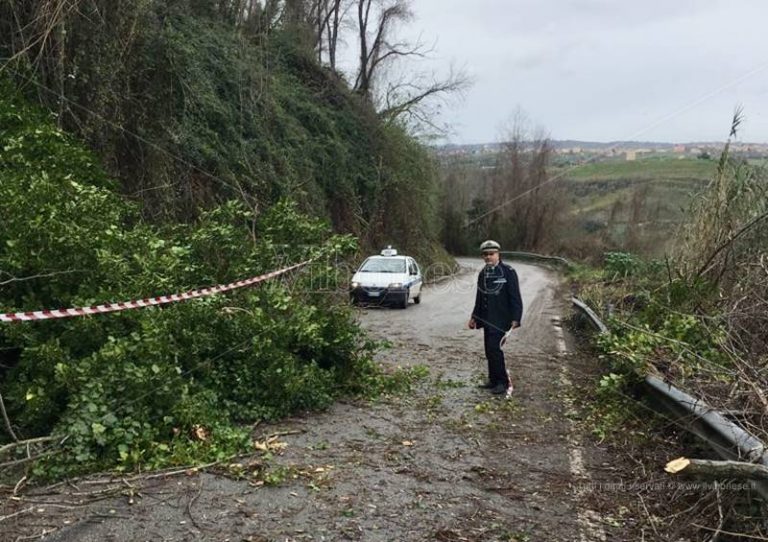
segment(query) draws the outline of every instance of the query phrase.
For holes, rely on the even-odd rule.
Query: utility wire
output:
[[[651,124],[629,136],[626,140],[631,141],[652,129],[659,126],[728,89],[752,77],[768,68],[768,62],[765,62],[750,70],[732,81],[709,92],[703,95],[686,105],[662,117]],[[565,175],[579,168],[597,161],[599,157],[595,157],[581,164],[578,164],[568,168],[538,185],[502,202],[488,211],[480,215],[465,223],[463,228],[466,228],[476,223],[489,215],[548,184],[553,182],[561,178]]]

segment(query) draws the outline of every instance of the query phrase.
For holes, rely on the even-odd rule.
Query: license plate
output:
[[[378,297],[380,296],[380,292],[376,291],[371,291],[373,292],[368,292],[368,296],[371,297]]]

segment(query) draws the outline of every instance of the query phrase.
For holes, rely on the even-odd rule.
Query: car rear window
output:
[[[405,273],[405,260],[401,258],[372,258],[363,263],[360,269],[361,272],[397,273]]]

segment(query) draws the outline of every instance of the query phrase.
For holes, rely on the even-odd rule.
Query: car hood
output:
[[[408,282],[408,275],[404,273],[384,273],[362,272],[358,272],[353,275],[352,282],[358,282],[363,287],[386,287],[393,283],[401,283]]]

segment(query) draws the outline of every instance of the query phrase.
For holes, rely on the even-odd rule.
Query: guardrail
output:
[[[761,464],[768,467],[768,447],[756,437],[731,421],[701,400],[652,375],[647,375],[644,380],[644,388],[655,402],[673,415],[683,428],[707,442],[716,453],[724,459],[738,460]],[[574,307],[583,313],[594,327],[601,333],[608,333],[609,330],[592,309],[579,299],[573,297],[572,302]],[[768,501],[768,484],[764,481],[751,481],[753,488],[761,495],[764,500]]]
[[[514,251],[500,251],[500,254],[508,256],[515,259],[535,261],[545,263],[550,263],[559,265],[563,265],[567,267],[571,265],[570,261],[565,258],[557,256],[549,256],[526,252]]]
[[[608,333],[609,331],[607,327],[599,318],[593,310],[586,304],[577,298],[573,296],[572,301],[573,305],[583,312],[589,319],[590,322],[597,328],[600,333]]]

